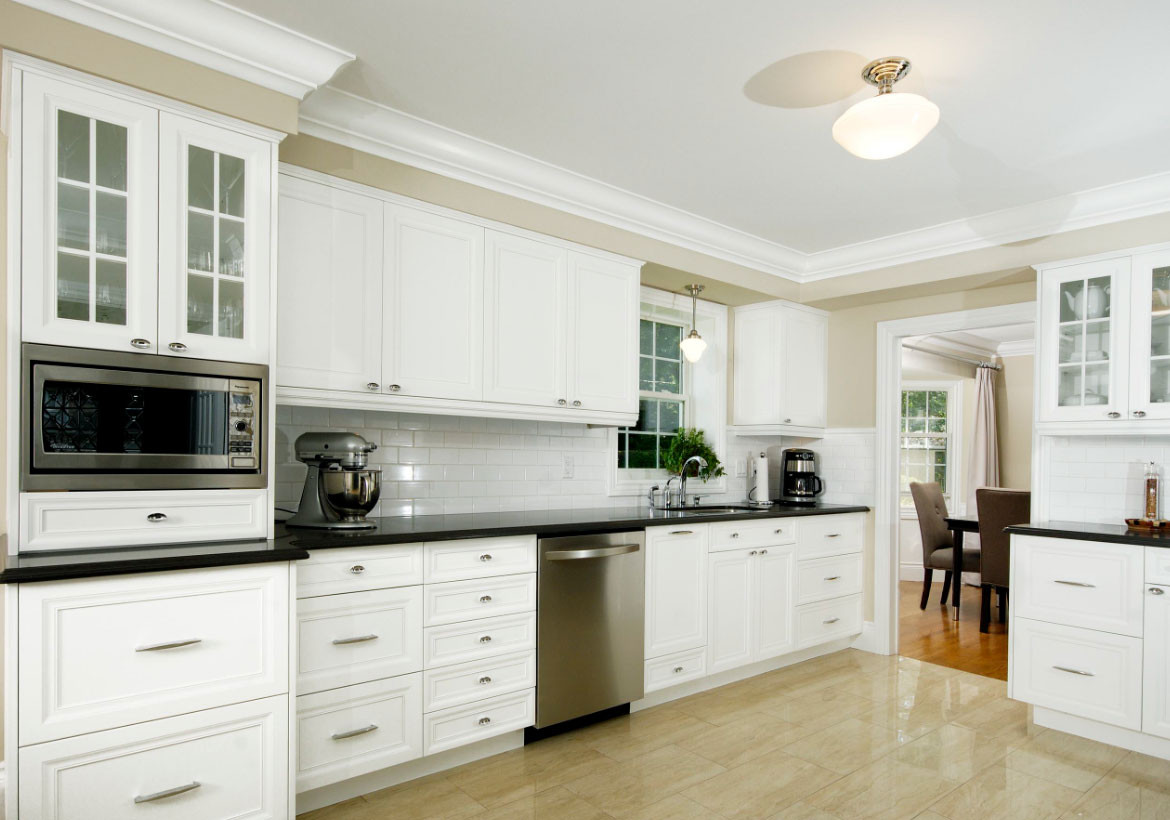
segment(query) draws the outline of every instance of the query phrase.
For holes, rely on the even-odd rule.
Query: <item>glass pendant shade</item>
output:
[[[680,347],[685,358],[688,362],[693,363],[698,362],[708,345],[695,330],[692,330],[689,335],[680,342]]]
[[[864,159],[887,159],[904,153],[918,144],[939,122],[939,109],[935,104],[920,95],[909,93],[883,93],[853,105],[833,124],[832,133],[833,139],[851,153]]]

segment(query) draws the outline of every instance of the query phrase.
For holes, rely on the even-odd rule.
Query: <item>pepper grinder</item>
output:
[[[1160,521],[1159,510],[1160,480],[1157,465],[1153,462],[1147,462],[1145,474],[1145,510],[1144,517],[1150,521]]]

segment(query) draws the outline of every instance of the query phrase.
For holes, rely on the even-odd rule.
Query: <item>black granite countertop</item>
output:
[[[1090,540],[1114,543],[1170,548],[1170,533],[1163,533],[1130,529],[1124,524],[1104,524],[1061,521],[1044,521],[1006,527],[1007,532],[1017,534],[1069,539]]]
[[[659,525],[676,524],[681,521],[710,522],[821,515],[868,511],[869,507],[819,504],[813,507],[775,506],[762,510],[715,514],[678,511],[651,511],[645,506],[620,508],[453,514],[370,518],[375,525],[371,530],[339,531],[287,528],[278,522],[276,534],[278,540],[291,536],[289,544],[306,549],[320,549],[369,545],[383,545],[523,534],[534,534],[538,536],[579,535],[637,529]]]

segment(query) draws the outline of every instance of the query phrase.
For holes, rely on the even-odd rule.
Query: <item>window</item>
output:
[[[957,394],[957,386],[949,383],[932,384],[908,383],[901,396],[900,447],[900,506],[903,512],[913,514],[914,505],[909,486],[911,482],[938,482],[949,509],[956,509],[953,499],[957,489],[955,485],[955,454],[953,429],[957,424],[957,408],[954,398]]]
[[[661,469],[663,452],[679,427],[684,425],[687,398],[682,354],[679,345],[684,330],[681,325],[643,318],[640,323],[639,368],[640,414],[636,427],[618,429],[617,465],[619,469]]]

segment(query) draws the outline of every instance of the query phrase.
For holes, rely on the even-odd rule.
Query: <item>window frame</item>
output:
[[[933,437],[945,436],[947,440],[946,456],[947,490],[944,494],[949,512],[954,515],[963,515],[966,510],[966,499],[964,493],[964,477],[962,460],[963,440],[963,380],[905,380],[901,383],[898,395],[900,402],[903,393],[920,391],[943,392],[947,393],[947,432],[943,434],[934,433]],[[897,489],[900,518],[917,520],[917,513],[912,504],[908,507],[903,507],[901,501],[910,494],[901,490],[900,483],[903,461],[902,433],[901,429],[903,417],[901,407],[898,414],[898,463],[899,485]],[[930,432],[923,432],[923,436],[930,436]]]
[[[642,389],[639,367],[639,416],[642,400],[675,402],[681,405],[679,426],[690,427],[691,396],[689,392],[690,376],[688,365],[680,349],[678,358],[679,368],[679,392],[675,393],[667,391]],[[671,317],[665,317],[640,313],[639,322],[647,321],[653,324],[676,327],[680,329],[679,339],[685,338],[687,327]],[[627,442],[630,435],[641,436],[653,436],[656,440],[656,462],[660,454],[658,449],[661,445],[661,433],[656,426],[654,432],[635,432],[629,427],[618,428],[618,438],[619,452],[622,439],[622,432],[626,431]],[[666,473],[662,468],[635,468],[618,466],[618,471],[635,471],[628,474],[635,476],[648,471],[652,474],[646,477],[654,478]],[[653,360],[675,361],[657,356],[657,331],[655,331],[655,343],[649,358]],[[646,355],[641,352],[641,337],[639,332],[639,366]]]

